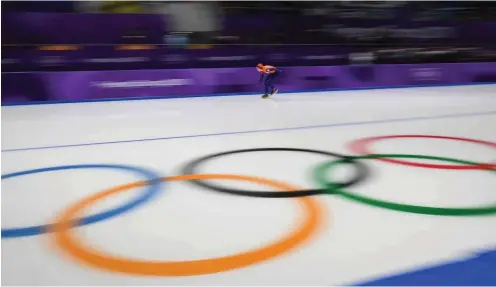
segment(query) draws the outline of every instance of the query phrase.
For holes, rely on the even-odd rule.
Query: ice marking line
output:
[[[326,128],[350,126],[354,126],[378,124],[400,122],[407,122],[438,119],[449,118],[455,118],[479,116],[496,115],[496,111],[485,111],[483,112],[479,112],[456,114],[451,114],[432,116],[413,117],[388,119],[368,121],[350,122],[337,123],[320,125],[316,125],[293,127],[279,128],[255,130],[224,132],[205,134],[200,134],[177,136],[164,137],[154,138],[136,139],[116,141],[99,142],[74,144],[34,147],[7,149],[2,150],[1,152],[15,152],[22,151],[41,150],[63,148],[76,147],[91,146],[128,143],[150,141],[154,141],[178,139],[195,138],[214,136],[245,134],[283,131],[301,130],[308,129]]]

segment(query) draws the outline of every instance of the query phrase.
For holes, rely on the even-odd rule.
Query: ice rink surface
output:
[[[256,96],[244,96],[109,102],[2,107],[2,283],[6,285],[302,285],[381,284],[450,285],[459,283],[496,285],[496,215],[446,216],[408,213],[371,206],[337,195],[319,195],[302,198],[259,198],[222,194],[182,181],[153,182],[157,192],[126,212],[106,213],[107,217],[93,217],[96,222],[61,232],[41,229],[29,235],[24,227],[52,224],[74,207],[94,195],[110,188],[146,179],[141,173],[114,167],[66,169],[4,177],[15,172],[71,165],[111,165],[136,167],[161,177],[180,175],[184,165],[198,158],[215,153],[249,148],[293,148],[318,150],[354,156],[349,143],[363,138],[392,135],[425,135],[465,138],[488,142],[484,144],[436,138],[394,138],[371,143],[370,149],[379,154],[408,154],[446,157],[484,163],[496,163],[496,85],[471,86],[280,94],[266,101]],[[456,170],[413,167],[364,158],[370,174],[364,181],[344,189],[361,195],[406,204],[445,207],[471,207],[496,205],[496,177],[491,170]],[[261,177],[305,188],[319,188],[313,174],[316,166],[337,158],[305,153],[272,151],[237,154],[216,158],[202,164],[198,171],[207,174],[225,174]],[[129,189],[91,203],[77,215],[84,216],[115,210],[150,191],[150,186]],[[217,179],[210,182],[226,187],[271,191],[272,187],[232,180]],[[353,177],[356,171],[350,166],[344,166],[327,175],[340,181]],[[436,164],[453,164],[429,160],[403,159],[409,161]]]

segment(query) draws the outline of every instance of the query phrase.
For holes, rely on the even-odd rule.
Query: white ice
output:
[[[256,96],[245,96],[85,103],[2,107],[2,174],[30,169],[62,165],[108,163],[145,167],[165,176],[178,175],[184,164],[198,157],[218,152],[259,147],[286,147],[314,149],[349,154],[346,144],[355,139],[380,135],[419,134],[461,137],[496,142],[496,85],[283,94],[265,101]],[[326,225],[304,245],[279,257],[243,268],[208,275],[184,277],[143,277],[110,272],[80,264],[54,247],[51,235],[46,235],[2,240],[2,284],[9,285],[325,285],[349,284],[466,257],[496,245],[496,216],[472,217],[444,217],[403,213],[370,207],[334,196],[320,196],[313,199],[322,203],[326,211]],[[183,182],[165,183],[164,192],[154,201],[124,215],[73,230],[87,243],[106,252],[134,259],[173,261],[213,258],[243,252],[278,239],[298,222],[300,211],[295,199],[270,199],[229,196],[207,191]],[[414,168],[367,160],[373,174],[364,184],[348,188],[355,192],[383,199],[412,204],[458,207],[486,205],[496,202],[496,177],[487,171],[464,171]],[[59,213],[83,198],[110,187],[141,179],[125,172],[97,170],[51,172],[2,180],[2,228],[51,223]],[[315,187],[311,172],[315,165],[331,159],[320,156],[283,152],[234,155],[204,163],[202,173],[225,173],[266,177],[305,187]],[[484,162],[496,161],[496,149],[472,143],[433,139],[396,139],[374,143],[373,148],[376,153],[422,154]],[[135,189],[101,202],[88,212],[93,213],[125,202],[143,189]],[[254,188],[251,185],[216,180],[219,185]],[[335,175],[342,179],[351,176],[352,171],[344,168]]]

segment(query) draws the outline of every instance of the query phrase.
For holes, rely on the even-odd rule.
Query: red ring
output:
[[[496,149],[496,143],[472,139],[464,138],[442,136],[424,135],[392,135],[388,136],[382,136],[366,138],[353,141],[349,143],[348,148],[353,152],[362,155],[368,155],[374,153],[368,150],[368,146],[373,142],[385,139],[402,138],[425,138],[444,139],[468,142],[480,144],[489,146]],[[461,165],[442,165],[432,164],[416,163],[399,160],[383,158],[377,158],[376,160],[402,165],[418,167],[438,169],[467,170],[494,169],[496,168],[496,164],[491,164],[469,165],[465,166]]]

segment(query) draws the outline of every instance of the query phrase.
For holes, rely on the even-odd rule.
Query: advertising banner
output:
[[[278,66],[323,66],[344,65],[348,63],[348,54],[358,50],[351,48],[344,48],[328,46],[314,47],[265,47],[261,46],[220,48],[200,50],[174,49],[161,46],[154,47],[147,49],[120,49],[116,46],[95,46],[63,51],[39,50],[20,51],[13,49],[2,50],[2,71],[75,71],[153,69],[223,68],[238,67],[254,67],[258,63],[268,63]]]
[[[254,68],[212,68],[204,69],[125,71],[46,72],[40,73],[2,73],[2,103],[29,101],[73,101],[110,98],[176,97],[244,93],[263,93],[263,86],[257,86],[259,75]],[[343,89],[426,85],[480,83],[496,83],[496,63],[459,63],[451,64],[388,65],[326,66],[291,67],[284,68],[274,82],[281,92],[310,91],[326,89]]]

